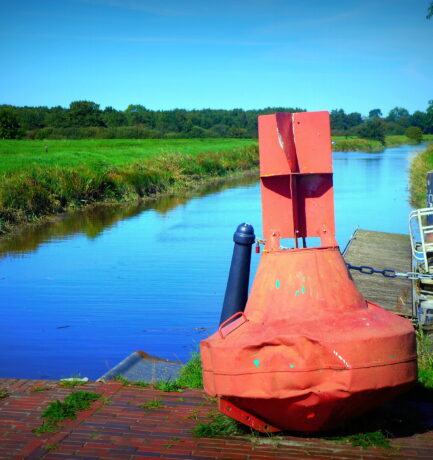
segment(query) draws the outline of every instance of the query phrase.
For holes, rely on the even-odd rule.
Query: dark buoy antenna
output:
[[[225,295],[220,321],[221,324],[236,313],[244,311],[248,297],[248,291],[250,268],[252,246],[255,241],[254,227],[247,223],[243,223],[238,226],[233,238],[234,243],[235,243]]]

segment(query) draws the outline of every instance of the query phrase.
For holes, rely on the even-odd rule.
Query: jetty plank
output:
[[[357,266],[370,266],[378,270],[391,269],[401,273],[406,273],[412,271],[410,235],[363,230],[358,229],[355,233],[351,242],[343,255],[347,263]],[[349,271],[356,285],[366,299],[378,305],[397,314],[412,317],[412,281],[404,278],[388,278],[379,274],[367,275],[354,270]]]

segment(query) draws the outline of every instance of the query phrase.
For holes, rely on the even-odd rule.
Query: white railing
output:
[[[409,215],[409,229],[412,253],[414,259],[424,264],[424,269],[426,273],[430,273],[430,268],[428,259],[428,253],[433,253],[433,208],[423,208],[412,211]],[[419,242],[417,241],[417,237],[419,237]]]

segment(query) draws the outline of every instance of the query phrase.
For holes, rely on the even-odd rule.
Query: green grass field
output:
[[[247,146],[256,145],[258,141],[251,139],[130,139],[125,140],[109,139],[87,139],[83,140],[45,140],[41,141],[27,140],[0,140],[0,173],[28,170],[37,167],[43,168],[48,167],[75,167],[83,165],[96,168],[127,165],[161,155],[178,153],[192,155],[203,153],[229,151]]]
[[[9,172],[30,170],[36,167],[43,168],[51,167],[70,168],[85,166],[96,169],[133,164],[154,157],[177,153],[191,155],[203,153],[230,151],[247,146],[257,145],[257,140],[253,139],[226,139],[95,139],[73,140],[0,140],[0,174]],[[362,139],[354,137],[334,136],[333,150],[342,151],[363,151],[372,152],[383,150],[384,146],[380,142]],[[405,136],[388,136],[386,142],[388,147],[404,144],[409,142]],[[426,139],[433,140],[433,135],[427,135]]]
[[[10,232],[16,225],[36,220],[42,217],[98,202],[128,201],[164,193],[178,193],[210,179],[256,170],[259,164],[257,139],[151,139],[135,140],[87,139],[83,140],[0,140],[0,233]],[[333,151],[364,151],[371,152],[383,150],[384,146],[378,142],[356,138],[334,138]],[[409,143],[405,136],[387,137],[387,147]]]

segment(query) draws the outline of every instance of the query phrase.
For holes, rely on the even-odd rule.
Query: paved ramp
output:
[[[166,393],[150,388],[123,386],[118,382],[101,383],[91,382],[74,389],[63,388],[55,381],[0,379],[0,390],[3,395],[0,400],[0,459],[33,460],[41,459],[124,460],[164,459],[219,460],[225,459],[254,460],[292,459],[319,460],[377,459],[386,460],[429,459],[433,458],[433,429],[431,393],[424,395],[417,390],[382,408],[358,425],[354,433],[365,433],[381,428],[385,433],[394,434],[388,449],[376,447],[362,449],[340,440],[327,439],[324,435],[304,436],[294,433],[284,433],[277,437],[253,435],[247,429],[244,435],[209,438],[195,438],[191,432],[199,423],[209,423],[217,413],[216,403],[198,390],[186,390],[181,393]],[[42,424],[41,414],[50,402],[63,399],[70,393],[79,390],[98,392],[102,397],[94,403],[90,409],[79,413],[76,419],[68,419],[59,425],[56,432],[37,435],[32,431]],[[145,409],[146,403],[159,401],[159,407]]]

